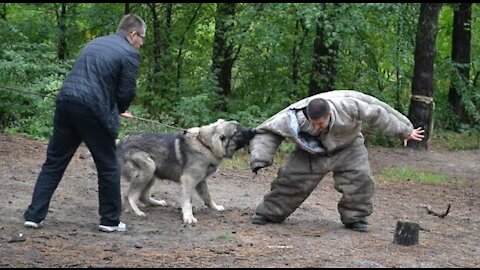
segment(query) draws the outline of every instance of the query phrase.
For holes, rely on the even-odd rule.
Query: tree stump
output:
[[[398,221],[394,237],[394,239],[393,243],[396,244],[407,246],[418,244],[419,234],[419,228],[420,228],[419,224],[411,222],[406,222]]]

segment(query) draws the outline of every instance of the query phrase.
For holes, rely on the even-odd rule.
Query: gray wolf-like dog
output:
[[[117,142],[117,149],[121,170],[121,179],[129,183],[129,188],[123,198],[123,204],[128,212],[130,207],[137,216],[145,216],[144,212],[139,209],[136,202],[141,201],[145,206],[165,206],[166,202],[162,200],[157,200],[151,197],[151,189],[157,179],[174,181],[180,183],[181,189],[179,200],[181,206],[184,223],[196,223],[197,219],[193,216],[192,197],[195,190],[207,207],[220,211],[224,210],[223,205],[217,205],[211,196],[206,181],[209,176],[216,172],[223,158],[232,158],[236,151],[246,146],[255,135],[255,130],[243,126],[236,121],[227,121],[220,119],[215,122],[207,125],[191,128],[174,133],[141,132],[128,135]]]

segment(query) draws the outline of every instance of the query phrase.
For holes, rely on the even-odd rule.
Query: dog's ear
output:
[[[197,138],[206,146],[208,147],[215,157],[222,158],[225,153],[225,148],[221,139],[222,134],[222,126],[217,125],[218,119],[215,124],[212,124],[200,127]]]

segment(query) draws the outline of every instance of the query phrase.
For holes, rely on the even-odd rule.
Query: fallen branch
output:
[[[423,205],[423,207],[425,207],[427,211],[427,213],[432,215],[437,216],[441,218],[444,218],[449,213],[451,205],[449,203],[448,206],[445,212],[441,214],[436,212],[432,209],[430,205]]]

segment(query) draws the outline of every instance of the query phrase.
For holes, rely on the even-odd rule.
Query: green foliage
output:
[[[51,44],[47,43],[33,43],[27,40],[13,42],[8,42],[4,44],[3,49],[0,53],[0,97],[2,101],[0,104],[0,130],[5,130],[8,132],[13,132],[29,134],[32,138],[44,138],[49,136],[54,105],[52,101],[56,94],[66,73],[73,61],[67,61],[60,64],[56,59],[56,53]],[[14,28],[10,25],[0,24],[0,28],[13,30]],[[22,37],[22,33],[18,34]]]
[[[220,118],[235,120],[253,128],[290,104],[308,95],[312,63],[312,54],[317,21],[321,16],[325,21],[324,29],[328,29],[327,43],[335,39],[340,40],[335,83],[337,89],[353,89],[375,96],[406,114],[410,103],[411,85],[414,63],[415,40],[420,4],[366,3],[238,3],[229,40],[234,45],[235,61],[232,70],[232,88],[227,99],[227,111],[218,111],[217,83],[211,75],[211,62],[215,25],[216,3],[189,4],[185,3],[174,3],[170,22],[166,16],[167,3],[157,3],[158,28],[153,24],[152,6],[142,3],[130,3],[131,10],[144,18],[148,26],[146,43],[141,52],[142,60],[139,72],[137,97],[131,109],[136,115],[155,122],[122,118],[122,134],[141,130],[173,130],[154,122],[181,127],[199,126]],[[82,47],[93,38],[114,32],[123,12],[125,3],[67,3],[66,34],[69,61],[61,63],[57,58],[57,44],[60,33],[57,23],[57,15],[62,3],[15,4],[7,3],[7,21],[0,20],[0,36],[2,43],[0,54],[0,85],[12,86],[34,92],[40,96],[8,92],[0,88],[0,129],[12,132],[31,133],[34,137],[48,136],[53,114],[53,103],[43,96],[53,97]],[[451,58],[451,42],[453,11],[450,5],[445,4],[440,14],[435,58],[434,121],[434,140],[437,130],[451,129],[457,131],[468,139],[478,137],[480,126],[480,109],[479,78],[480,32],[479,5],[472,5],[472,60],[470,81],[461,87],[463,102],[472,119],[471,124],[460,123],[449,107],[448,98],[449,85],[456,80]],[[398,146],[399,140],[386,137],[379,132],[365,131],[365,137],[369,145]],[[474,147],[475,143],[467,143],[466,138],[450,138],[461,141],[460,145],[454,146],[457,142],[449,142],[454,148]],[[283,143],[281,149],[289,150],[291,145]],[[298,75],[294,79],[294,67]],[[154,44],[162,46],[155,49]]]
[[[51,135],[53,123],[53,116],[55,104],[53,99],[39,99],[35,100],[31,107],[35,107],[35,111],[28,115],[10,123],[4,132],[12,134],[24,134],[28,137],[39,140],[48,138]]]
[[[127,134],[139,132],[174,132],[178,130],[176,128],[172,118],[166,115],[161,115],[153,116],[146,111],[144,107],[136,105],[132,105],[128,110],[137,118],[127,118],[121,117],[121,127],[119,135],[119,139],[123,137]]]
[[[247,109],[241,110],[231,110],[231,112],[223,115],[224,119],[233,120],[235,120],[242,124],[242,125],[250,127],[255,127],[261,124],[262,119],[267,118],[267,114],[262,114],[260,107],[259,107],[255,105],[251,105],[246,108]]]
[[[206,124],[214,121],[216,117],[212,117],[212,110],[208,104],[213,100],[208,93],[203,93],[198,95],[189,97],[182,97],[177,107],[175,112],[175,116],[178,120],[180,126],[185,127],[191,127]]]
[[[365,145],[370,146],[394,147],[398,147],[402,145],[402,141],[399,139],[390,137],[382,133],[377,131],[378,132],[368,132],[366,135],[364,131]]]
[[[408,108],[410,91],[410,85],[413,72],[413,58],[415,34],[418,12],[418,4],[370,4],[359,4],[347,5],[344,12],[349,15],[341,17],[339,26],[341,38],[341,48],[338,62],[343,64],[338,65],[337,84],[337,89],[354,89],[372,95],[393,106],[405,114]]]
[[[12,93],[0,87],[0,100],[3,102],[0,102],[0,131],[1,131],[8,127],[13,123],[19,119],[31,116],[31,110],[30,105],[32,101],[31,97],[26,97],[20,94],[16,93]]]
[[[216,110],[219,98],[217,96],[217,86],[210,73],[209,75],[202,78],[203,85],[198,89],[188,89],[184,88],[184,94],[175,105],[172,115],[177,121],[180,126],[185,128],[203,125],[214,121],[222,116]],[[173,89],[173,91],[179,91],[179,89]]]
[[[18,92],[23,90],[19,88],[10,88],[17,93],[8,97],[5,103],[7,106],[4,111],[8,114],[14,112],[14,116],[4,120],[9,120],[4,123],[5,132],[10,133],[21,133],[35,139],[41,139],[48,138],[51,134],[51,130],[53,123],[53,117],[55,106],[55,98],[62,81],[64,77],[57,75],[43,78],[38,78],[32,82],[29,86],[30,93]],[[17,100],[29,101],[20,104]],[[10,98],[15,97],[19,100],[12,99]],[[4,110],[0,106],[0,112]],[[32,93],[38,94],[32,96]],[[8,108],[9,105],[14,107]]]

